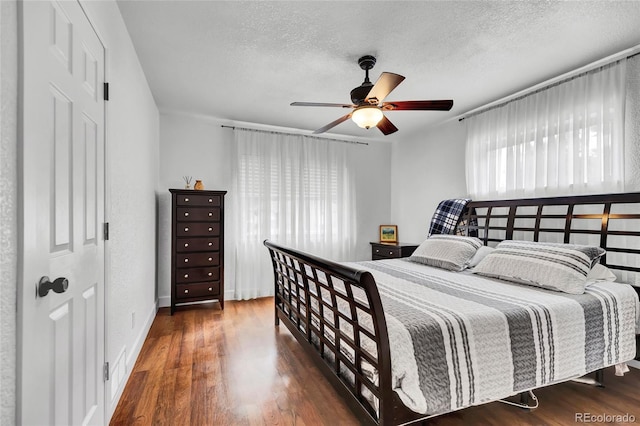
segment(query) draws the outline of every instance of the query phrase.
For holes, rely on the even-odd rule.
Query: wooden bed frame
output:
[[[369,273],[285,247],[266,240],[273,266],[275,281],[275,323],[282,321],[299,342],[362,422],[383,425],[398,425],[426,420],[427,416],[418,414],[406,408],[392,388],[390,353],[386,322],[384,313],[374,277]],[[640,250],[632,247],[640,247],[640,192],[632,193],[509,200],[471,201],[459,228],[464,232],[478,231],[478,237],[487,245],[494,245],[503,240],[512,239],[543,241],[576,242],[574,238],[592,238],[610,253],[626,254],[630,264],[612,263],[603,256],[601,263],[613,269],[640,273]],[[629,248],[614,245],[612,236],[633,237],[638,238]],[[361,343],[365,338],[374,343],[378,353],[370,353],[362,348]],[[632,220],[634,232],[618,226],[620,220]],[[377,381],[366,373],[371,367],[378,371]],[[368,401],[372,394],[377,402],[377,413]]]

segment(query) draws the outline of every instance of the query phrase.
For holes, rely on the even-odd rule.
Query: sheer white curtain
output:
[[[236,129],[234,133],[235,145],[235,191],[237,203],[236,234],[235,296],[237,300],[273,295],[273,274],[267,248],[262,244],[264,239],[339,261],[350,260],[355,244],[355,197],[354,184],[347,166],[349,144],[304,136]]]
[[[626,59],[510,102],[505,105],[468,118],[468,132],[466,150],[466,177],[469,194],[473,199],[516,198],[534,196],[619,192],[624,191],[624,125],[626,70]]]

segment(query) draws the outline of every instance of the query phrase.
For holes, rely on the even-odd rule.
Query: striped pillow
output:
[[[478,238],[461,236],[436,234],[431,236],[420,245],[409,259],[411,261],[449,270],[456,271],[461,271],[467,267],[469,262],[476,252],[483,244]]]
[[[572,294],[583,294],[585,289],[587,276],[593,265],[597,263],[601,256],[605,254],[605,250],[599,247],[563,244],[505,240],[498,244],[495,250],[483,259],[474,269],[474,273],[486,276],[540,287]]]

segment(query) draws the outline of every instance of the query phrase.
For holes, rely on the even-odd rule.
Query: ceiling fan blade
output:
[[[398,131],[398,129],[392,122],[385,117],[387,116],[383,116],[381,120],[377,125],[378,129],[385,135],[388,135],[397,131]]]
[[[387,72],[383,72],[378,79],[367,95],[365,101],[372,99],[377,99],[377,103],[382,102],[388,95],[392,91],[405,79],[405,77],[397,74]]]
[[[452,108],[453,104],[453,100],[425,100],[421,101],[402,101],[384,102],[381,107],[385,110],[437,110],[448,111]]]
[[[352,113],[348,113],[350,114],[345,115],[330,123],[314,131],[313,134],[318,134],[323,133],[341,123],[347,120],[351,117]]]
[[[304,102],[293,102],[289,105],[292,106],[304,106],[325,107],[334,107],[351,108],[355,108],[355,105],[351,104],[326,103]]]

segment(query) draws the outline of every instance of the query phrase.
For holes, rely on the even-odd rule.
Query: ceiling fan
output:
[[[385,136],[395,132],[399,129],[385,117],[383,111],[402,110],[426,110],[449,111],[453,105],[453,100],[428,100],[383,102],[390,92],[396,88],[406,77],[388,72],[382,73],[374,85],[369,81],[369,70],[373,68],[376,62],[376,58],[367,54],[357,61],[361,69],[365,70],[365,80],[361,85],[353,89],[350,93],[353,104],[301,102],[292,102],[290,106],[313,106],[351,108],[353,111],[314,131],[314,134],[322,133],[351,118],[359,127],[367,129],[376,126]]]

